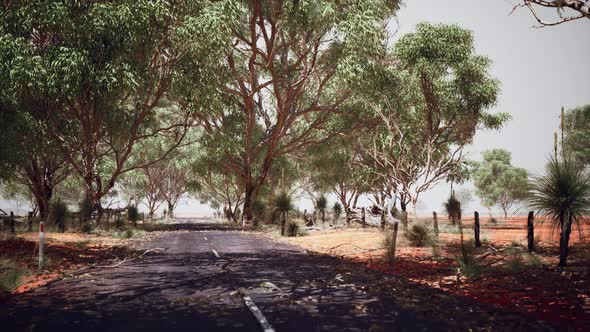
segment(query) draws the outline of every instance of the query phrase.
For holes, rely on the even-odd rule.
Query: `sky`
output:
[[[493,62],[490,73],[502,82],[502,90],[497,105],[490,111],[507,112],[512,115],[511,121],[500,131],[478,132],[473,143],[468,149],[470,159],[480,160],[482,151],[499,147],[511,151],[513,164],[526,169],[533,174],[541,174],[545,163],[553,148],[553,133],[558,127],[561,106],[567,109],[590,103],[590,20],[580,20],[553,27],[533,28],[538,24],[524,7],[509,15],[516,0],[407,0],[397,16],[398,25],[392,20],[390,27],[393,42],[406,33],[414,31],[416,23],[423,22],[457,24],[473,31],[477,53],[488,56]],[[441,210],[443,200],[448,197],[450,191],[448,185],[443,183],[422,195],[418,203],[418,214],[429,214]],[[193,199],[185,199],[180,202],[176,212],[177,216],[210,215],[214,211]],[[485,210],[474,195],[473,200],[464,205],[464,209]],[[10,202],[0,200],[0,207],[6,210],[17,208]],[[539,11],[548,18],[558,18],[554,10]],[[299,199],[298,204],[300,208],[311,208],[311,202]],[[467,184],[464,190],[473,190],[472,185]],[[360,204],[369,205],[368,200],[362,200]],[[330,197],[332,205],[336,198]]]

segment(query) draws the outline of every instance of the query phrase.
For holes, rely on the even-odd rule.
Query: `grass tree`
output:
[[[334,220],[338,220],[342,212],[342,206],[339,202],[335,202],[333,207],[334,219]]]
[[[285,226],[287,222],[288,216],[288,212],[293,209],[292,198],[285,192],[281,192],[274,200],[275,209],[281,213],[281,236],[285,235]]]
[[[528,201],[530,206],[537,210],[538,214],[548,217],[551,222],[560,229],[560,251],[559,266],[563,267],[567,265],[569,241],[573,224],[580,225],[580,221],[583,216],[590,214],[590,173],[570,156],[566,156],[563,158],[551,157],[546,166],[545,174],[534,178],[531,182]]]
[[[328,205],[328,203],[327,199],[324,194],[321,194],[318,198],[316,202],[316,207],[317,211],[321,214],[322,222],[325,222],[325,213],[327,209]]]

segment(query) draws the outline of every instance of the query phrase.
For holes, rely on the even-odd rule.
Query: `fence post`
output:
[[[475,211],[474,214],[474,227],[475,243],[475,247],[477,248],[481,247],[480,236],[480,220],[478,211]]]
[[[40,220],[39,229],[39,256],[38,269],[41,270],[43,266],[44,260],[44,247],[45,237],[44,222]]]
[[[365,209],[363,206],[361,209],[361,215],[362,227],[365,228]]]
[[[439,234],[438,221],[437,214],[434,210],[433,213],[433,225],[435,234],[438,239]]]
[[[385,230],[386,220],[386,211],[385,209],[381,211],[381,230],[383,231]]]
[[[534,211],[530,211],[528,215],[527,224],[527,234],[528,250],[529,252],[533,252],[535,250],[534,245]]]

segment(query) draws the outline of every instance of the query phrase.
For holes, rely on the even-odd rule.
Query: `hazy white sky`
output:
[[[394,41],[404,34],[413,31],[418,22],[426,21],[434,23],[455,23],[474,31],[477,52],[486,55],[493,61],[492,74],[502,82],[502,91],[495,111],[512,113],[512,119],[503,130],[478,133],[474,143],[469,149],[471,159],[479,159],[482,151],[494,148],[505,148],[512,152],[513,163],[534,173],[542,172],[546,157],[551,153],[553,146],[553,133],[558,124],[558,117],[561,107],[570,108],[590,103],[590,20],[580,20],[554,27],[539,29],[533,28],[537,23],[524,7],[509,15],[515,0],[408,0],[398,14],[399,30],[393,37]],[[418,207],[418,213],[424,213],[441,209],[442,202],[449,193],[449,188],[444,184],[422,195]],[[177,215],[209,214],[213,211],[194,200],[183,200],[177,210]],[[470,205],[469,209],[482,209],[476,196]],[[549,17],[556,18],[555,11],[543,11]],[[300,202],[301,208],[310,208],[310,202]],[[8,202],[0,201],[0,207],[7,207]],[[392,22],[392,30],[398,27]]]

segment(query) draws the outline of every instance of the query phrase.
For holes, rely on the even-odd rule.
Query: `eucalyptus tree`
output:
[[[525,169],[513,166],[511,163],[511,155],[509,151],[502,149],[496,149],[483,152],[483,161],[477,164],[473,176],[474,183],[477,189],[476,194],[481,198],[483,205],[489,209],[496,204],[501,207],[504,213],[504,218],[507,218],[507,213],[515,203],[525,198],[527,192],[528,180],[528,173]]]
[[[567,154],[571,154],[577,161],[586,167],[590,166],[590,105],[586,105],[572,109],[565,112],[564,127],[564,140],[562,143],[562,148]]]
[[[264,186],[275,159],[280,156],[293,153],[311,144],[316,144],[334,135],[339,129],[329,126],[330,121],[335,115],[348,112],[343,106],[356,86],[359,75],[373,59],[380,57],[384,50],[385,27],[383,21],[392,15],[397,8],[398,1],[371,0],[351,1],[271,1],[251,0],[238,3],[238,15],[231,34],[230,50],[225,55],[226,70],[220,73],[219,97],[227,106],[220,109],[215,117],[202,118],[203,127],[209,134],[227,138],[217,148],[225,154],[224,167],[242,179],[245,190],[244,201],[244,216],[246,220],[253,220],[252,206]],[[233,126],[222,125],[231,119],[239,119],[234,131],[228,131]]]
[[[204,32],[211,20],[210,5],[207,1],[181,1],[177,2],[120,0],[111,2],[27,1],[1,3],[1,45],[6,46],[0,50],[6,66],[10,68],[9,85],[16,95],[29,96],[34,100],[48,100],[38,113],[35,108],[26,111],[44,120],[43,132],[52,140],[60,143],[59,147],[74,172],[82,179],[86,193],[101,214],[101,198],[107,196],[121,175],[163,159],[181,143],[194,120],[195,103],[178,103],[182,89],[177,89],[184,72],[176,70],[186,63],[203,68],[212,60],[214,44],[216,30]],[[141,142],[155,136],[165,139],[167,143],[162,155],[144,164],[129,163],[134,151]],[[191,73],[192,88],[200,92],[203,88],[204,68],[200,73]]]
[[[488,72],[491,62],[488,58],[475,54],[473,36],[470,31],[455,25],[436,25],[422,23],[417,25],[416,32],[405,35],[395,44],[391,59],[375,69],[372,79],[365,90],[367,95],[366,102],[380,122],[379,128],[375,133],[370,153],[373,167],[389,188],[396,192],[403,212],[409,202],[415,207],[420,194],[443,180],[464,173],[465,167],[464,148],[472,142],[476,129],[499,129],[509,117],[506,113],[493,114],[486,111],[496,103],[499,90],[499,82],[491,77]]]

